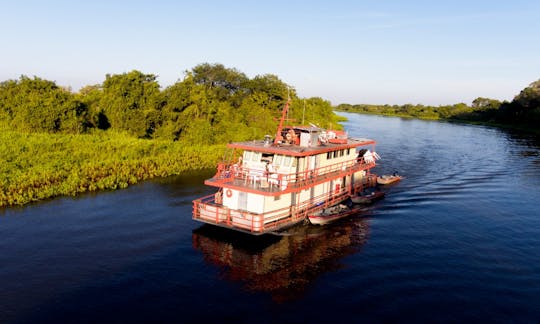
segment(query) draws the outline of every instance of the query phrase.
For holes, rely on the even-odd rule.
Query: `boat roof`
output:
[[[293,144],[269,144],[262,140],[258,140],[242,142],[236,142],[227,144],[227,147],[236,149],[240,149],[265,153],[285,155],[299,157],[314,155],[335,151],[343,149],[354,148],[361,146],[372,145],[376,144],[375,140],[364,138],[347,138],[346,143],[327,143],[319,145],[307,147]]]

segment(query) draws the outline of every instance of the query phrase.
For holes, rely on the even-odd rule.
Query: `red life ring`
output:
[[[232,191],[229,189],[227,189],[225,193],[226,193],[226,196],[230,198],[231,196],[232,198]]]

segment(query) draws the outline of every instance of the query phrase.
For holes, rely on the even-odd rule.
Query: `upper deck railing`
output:
[[[207,184],[217,186],[240,186],[268,192],[286,192],[338,178],[347,175],[363,170],[368,170],[376,165],[375,161],[366,162],[363,157],[356,159],[340,162],[318,168],[299,171],[295,168],[292,170],[273,170],[273,168],[268,166],[263,168],[259,167],[248,168],[235,163],[219,163],[216,175],[212,178],[206,181]]]

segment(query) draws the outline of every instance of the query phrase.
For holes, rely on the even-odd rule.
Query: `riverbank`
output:
[[[533,134],[540,135],[540,129],[532,126],[520,124],[513,124],[507,123],[507,124],[490,121],[472,120],[463,119],[455,118],[444,118],[434,114],[418,115],[412,115],[400,113],[375,112],[373,111],[359,111],[340,109],[334,107],[334,112],[341,112],[362,114],[369,115],[391,117],[395,117],[413,119],[439,121],[462,124],[471,125],[478,125],[494,127],[510,130],[515,130],[529,133]]]
[[[136,139],[124,133],[114,132],[97,132],[81,135],[51,134],[42,133],[30,134],[3,129],[0,133],[0,207],[26,204],[31,202],[64,195],[74,195],[90,191],[120,189],[147,179],[181,174],[188,171],[215,167],[218,160],[223,157],[225,145],[199,146],[190,146],[180,142],[157,140]]]

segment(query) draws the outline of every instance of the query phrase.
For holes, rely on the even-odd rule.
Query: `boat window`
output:
[[[245,151],[244,154],[244,161],[249,161],[251,158],[251,153],[253,152],[249,151]]]
[[[327,160],[330,159],[332,159],[332,152],[327,152]]]
[[[283,166],[290,166],[291,162],[291,157],[289,156],[285,156],[283,162]]]
[[[298,158],[293,158],[292,161],[292,167],[296,167],[297,166],[297,162]]]
[[[269,163],[272,163],[273,162],[274,154],[270,154],[264,153],[263,152],[261,161]]]
[[[255,152],[253,152],[251,160],[254,162],[259,162],[261,157],[261,153]]]
[[[338,157],[338,152],[337,151],[333,151],[333,157],[336,158]]]
[[[282,157],[284,156],[279,155],[275,155],[274,159],[274,163],[272,164],[276,165],[280,165],[282,160]]]

